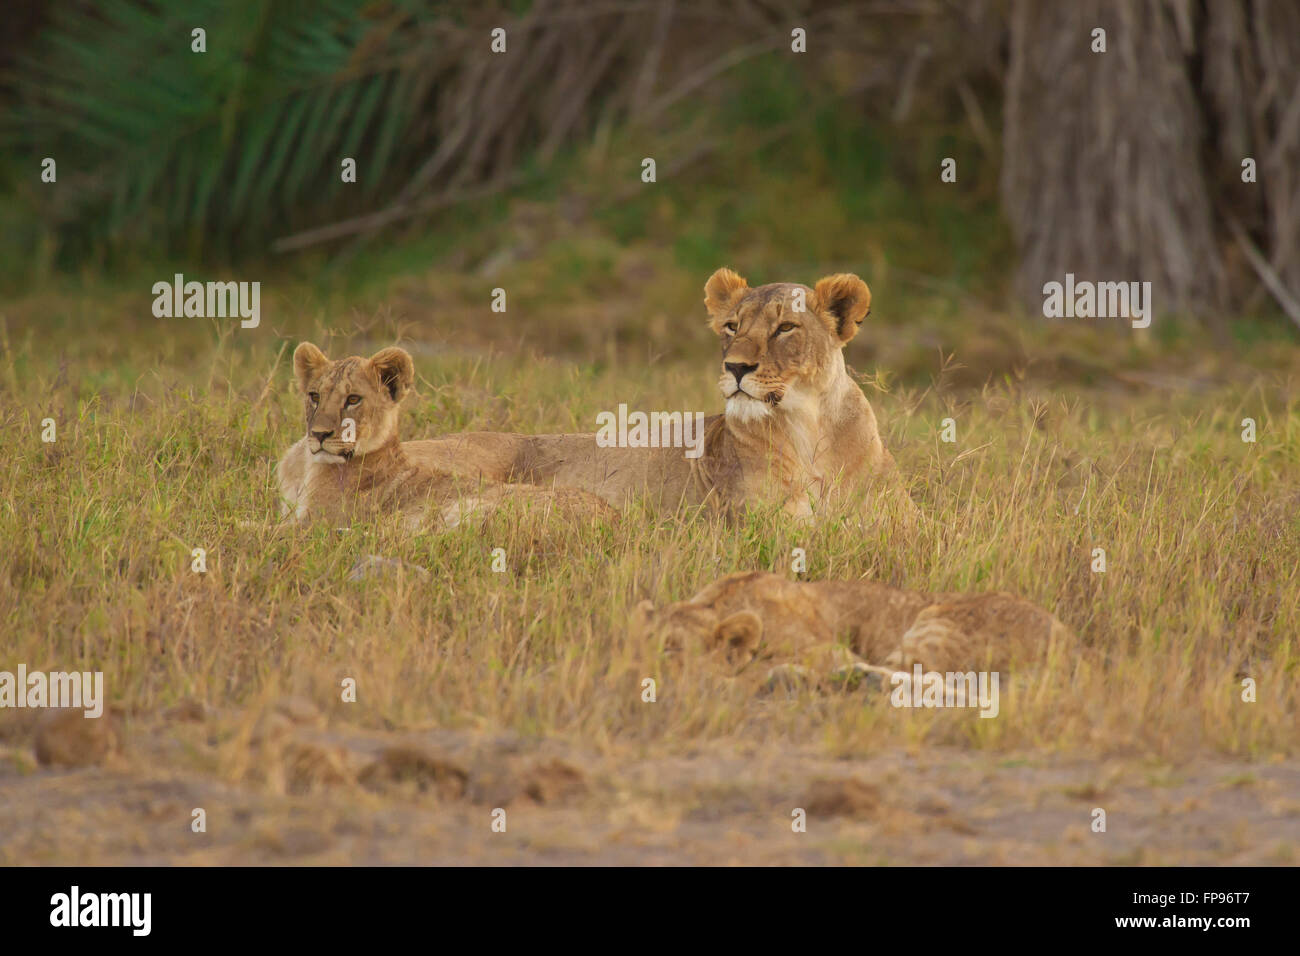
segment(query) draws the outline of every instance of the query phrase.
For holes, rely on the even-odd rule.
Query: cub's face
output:
[[[761,620],[753,612],[741,611],[721,618],[715,609],[690,602],[680,602],[656,610],[650,601],[642,601],[633,610],[630,625],[630,633],[634,640],[645,641],[671,654],[692,651],[718,655],[732,667],[742,667],[753,659],[759,651],[763,629]]]
[[[413,384],[414,372],[412,359],[404,350],[394,347],[384,349],[368,359],[357,356],[331,361],[312,343],[302,342],[294,353],[295,376],[303,397],[307,446],[313,461],[338,464],[375,450],[396,437],[400,403]]]
[[[630,632],[633,639],[646,641],[672,654],[689,647],[705,646],[718,625],[717,615],[712,609],[687,602],[680,602],[657,610],[649,600],[643,600],[633,610],[630,623]]]
[[[743,422],[763,419],[806,401],[815,401],[818,393],[835,377],[840,351],[854,335],[870,310],[871,294],[864,281],[852,274],[838,274],[821,279],[814,288],[792,283],[774,283],[750,289],[745,279],[726,268],[717,270],[705,285],[705,302],[713,331],[720,336],[722,347],[722,373],[719,382],[729,420]]]

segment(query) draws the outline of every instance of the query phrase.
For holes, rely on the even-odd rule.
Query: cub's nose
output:
[[[333,434],[333,430],[312,430],[311,434],[318,442],[322,442]]]
[[[733,375],[738,387],[746,374],[756,371],[758,366],[754,364],[724,363],[725,369]]]

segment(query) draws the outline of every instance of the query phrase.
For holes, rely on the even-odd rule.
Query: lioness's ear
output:
[[[870,312],[871,294],[867,284],[856,275],[843,273],[825,277],[818,281],[814,289],[814,310],[826,320],[830,330],[845,344],[855,336],[861,323]]]
[[[720,320],[735,303],[736,298],[748,288],[747,280],[728,268],[720,268],[710,277],[705,286],[705,303],[710,319],[710,325],[717,334],[720,330]]]
[[[294,372],[301,391],[305,392],[314,376],[329,363],[328,357],[317,347],[312,343],[304,341],[295,349],[293,360]]]
[[[741,611],[729,615],[718,624],[713,636],[712,647],[723,651],[727,658],[737,664],[747,663],[756,653],[760,643],[763,629],[762,622],[758,615],[750,611]]]
[[[388,347],[378,352],[370,358],[370,362],[376,369],[382,383],[388,390],[393,400],[400,403],[414,383],[414,370],[412,358],[405,350],[397,347]]]

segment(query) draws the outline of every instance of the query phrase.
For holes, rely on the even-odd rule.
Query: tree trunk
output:
[[[1043,285],[1073,272],[1076,281],[1151,281],[1153,310],[1210,314],[1224,305],[1225,280],[1211,194],[1202,163],[1207,132],[1192,72],[1196,40],[1187,4],[1162,0],[1081,0],[1068,4],[1013,0],[1003,140],[1002,198],[1021,255],[1016,281],[1018,295],[1035,311],[1043,305]],[[1105,29],[1105,52],[1092,52],[1094,29]]]

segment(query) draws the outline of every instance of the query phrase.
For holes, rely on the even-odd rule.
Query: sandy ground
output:
[[[95,766],[42,766],[34,749],[14,741],[0,749],[0,864],[324,864],[410,865],[909,864],[1292,864],[1300,858],[1300,760],[1258,764],[1208,758],[1177,766],[1134,757],[1087,761],[1030,754],[1019,757],[946,748],[831,759],[817,753],[711,744],[680,754],[631,756],[587,752],[558,742],[447,731],[387,732],[328,727],[309,710],[291,705],[250,722],[212,720],[197,714],[132,721],[128,746],[115,745]],[[1106,832],[1092,831],[1094,808],[1106,810]],[[206,811],[206,832],[192,831],[193,809]],[[796,807],[806,812],[806,832],[792,831]],[[492,829],[496,809],[505,813],[505,832]]]

